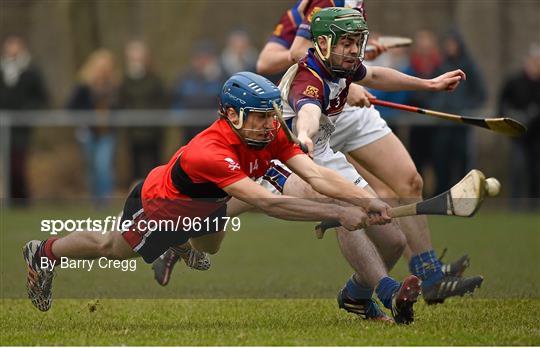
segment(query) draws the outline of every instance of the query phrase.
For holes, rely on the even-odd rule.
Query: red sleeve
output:
[[[298,112],[302,106],[308,103],[317,104],[322,110],[324,103],[324,88],[322,82],[315,72],[306,67],[301,61],[300,66],[294,80],[291,84],[288,97],[289,104],[295,112]]]
[[[239,161],[236,155],[232,150],[217,144],[211,144],[203,150],[192,155],[188,154],[182,155],[182,167],[193,181],[198,183],[207,182],[211,182],[222,188],[232,184],[244,178],[248,177],[240,166]]]
[[[284,163],[293,157],[300,154],[305,154],[298,145],[290,141],[287,137],[284,130],[282,129],[278,132],[277,139],[271,144],[273,145],[272,150],[272,154],[273,158],[279,159],[283,163]]]

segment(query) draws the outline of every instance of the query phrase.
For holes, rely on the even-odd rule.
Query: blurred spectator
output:
[[[525,60],[521,71],[508,78],[504,84],[499,97],[499,114],[510,116],[517,119],[526,125],[528,129],[526,134],[512,141],[511,164],[509,176],[511,180],[511,197],[533,198],[531,208],[538,207],[540,194],[540,44],[532,45],[528,55]]]
[[[437,69],[435,76],[450,70],[461,69],[466,73],[467,77],[453,93],[438,93],[434,95],[430,104],[433,109],[456,114],[471,114],[472,110],[480,108],[484,103],[486,98],[485,86],[481,72],[468,51],[461,35],[453,29],[443,39],[443,46],[444,56],[442,65]],[[436,193],[442,192],[448,189],[460,179],[471,167],[471,152],[470,127],[451,123],[445,122],[435,129],[432,148],[436,181]]]
[[[241,71],[255,71],[258,53],[251,43],[251,41],[247,32],[243,30],[234,30],[229,35],[224,49],[221,55],[221,63],[225,76],[230,76]]]
[[[85,147],[85,152],[88,168],[91,191],[94,202],[97,206],[108,203],[113,187],[115,174],[113,160],[116,144],[116,136],[114,130],[107,125],[112,112],[118,107],[118,89],[120,80],[114,56],[111,52],[105,49],[100,49],[93,52],[87,59],[79,73],[79,83],[75,88],[68,103],[68,108],[72,110],[93,110],[98,120],[98,125],[78,130],[78,137]]]
[[[40,70],[34,65],[25,41],[20,36],[9,36],[4,40],[0,62],[0,109],[15,110],[28,110],[45,108],[47,103],[47,94]],[[10,196],[15,204],[25,205],[29,197],[27,181],[27,157],[31,134],[31,127],[13,127],[10,140]]]
[[[186,72],[179,77],[173,89],[172,98],[172,107],[175,109],[215,109],[216,101],[221,89],[224,79],[221,68],[219,64],[214,45],[209,42],[199,42],[196,46],[193,56],[191,58],[191,63]],[[186,143],[197,134],[209,125],[205,125],[184,127],[184,143]]]
[[[410,61],[410,65],[413,75],[422,78],[432,78],[436,76],[436,72],[442,63],[442,58],[435,34],[428,30],[423,30],[416,33],[412,50]],[[431,149],[433,138],[434,126],[412,126],[410,132],[410,138],[409,145],[411,155],[422,177],[426,178],[426,169],[433,166],[433,155]],[[410,93],[410,104],[425,108],[431,108],[430,102],[435,93],[429,92],[419,92],[415,91]],[[426,189],[429,185],[424,186]]]
[[[127,43],[125,50],[125,65],[124,78],[120,87],[119,100],[119,107],[126,109],[162,109],[166,107],[165,93],[161,79],[156,74],[153,70],[148,49],[143,41],[134,40]],[[130,145],[133,181],[145,177],[149,171],[160,163],[161,143],[163,136],[163,129],[160,127],[139,127],[129,128],[128,135]],[[151,112],[147,117],[152,117]]]

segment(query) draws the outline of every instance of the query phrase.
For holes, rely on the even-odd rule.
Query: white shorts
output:
[[[326,168],[332,169],[336,171],[340,174],[348,181],[353,183],[358,186],[362,188],[366,187],[368,184],[361,176],[350,162],[346,159],[345,155],[341,152],[334,152],[327,142],[327,146],[319,153],[315,154],[314,158],[314,162],[319,165]]]
[[[380,115],[379,111],[372,106],[368,108],[352,107],[347,105],[339,116],[335,122],[335,130],[330,138],[330,145],[333,150],[347,153],[367,145],[379,139],[392,132],[385,121]]]

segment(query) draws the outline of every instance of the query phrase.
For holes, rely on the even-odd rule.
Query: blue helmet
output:
[[[219,111],[222,116],[226,117],[226,112],[227,108],[232,107],[238,114],[240,118],[240,125],[233,125],[237,130],[241,128],[243,123],[251,111],[260,112],[267,112],[274,111],[276,107],[281,110],[281,97],[280,92],[276,85],[267,79],[261,76],[251,72],[240,72],[235,74],[226,81],[219,96]],[[263,142],[246,138],[246,142],[250,145],[258,147],[262,147],[273,139]]]

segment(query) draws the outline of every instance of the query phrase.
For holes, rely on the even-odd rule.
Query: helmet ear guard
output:
[[[317,52],[319,55],[323,60],[323,61],[327,61],[330,58],[332,45],[332,36],[330,35],[324,35],[319,37],[324,37],[327,43],[327,50],[326,54],[323,55],[321,51],[320,47],[317,40],[315,38],[314,41],[314,47]]]

